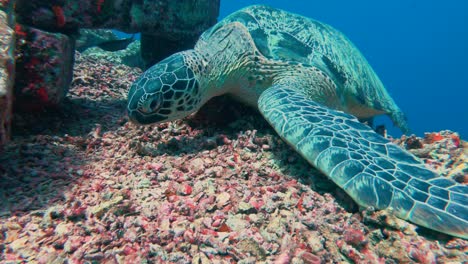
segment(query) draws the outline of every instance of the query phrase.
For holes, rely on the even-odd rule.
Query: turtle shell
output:
[[[210,34],[214,33],[221,27],[229,23],[238,22],[245,26],[260,53],[267,58],[271,59],[303,64],[313,66],[321,70],[332,79],[341,95],[345,98],[344,104],[352,107],[356,106],[366,109],[374,115],[378,113],[390,115],[395,124],[405,131],[407,130],[406,119],[386,90],[383,84],[365,58],[350,40],[341,32],[326,24],[300,15],[263,5],[254,5],[240,10],[228,16],[206,32],[202,37],[208,39]]]

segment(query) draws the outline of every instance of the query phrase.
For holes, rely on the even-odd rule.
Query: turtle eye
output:
[[[150,101],[149,104],[149,108],[151,112],[154,112],[159,109],[160,105],[160,97],[158,96],[155,98],[153,98],[148,101]]]
[[[149,96],[145,96],[143,99],[142,97],[143,101],[139,106],[139,111],[146,114],[153,113],[158,111],[161,105],[162,101],[161,95],[159,93]]]

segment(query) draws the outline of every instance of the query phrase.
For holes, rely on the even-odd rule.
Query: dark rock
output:
[[[119,39],[117,35],[111,30],[107,29],[80,29],[79,33],[79,37],[76,40],[76,46],[75,44],[76,49],[80,52],[82,52],[91,47],[97,46],[102,43],[114,40],[118,40]]]
[[[407,149],[419,149],[423,148],[423,144],[419,138],[414,135],[412,135],[405,139],[405,145]]]
[[[98,47],[87,48],[82,54],[90,58],[102,59],[112,63],[118,64],[122,64],[126,65],[130,67],[134,67],[145,68],[145,65],[141,57],[140,50],[141,45],[139,40],[135,40],[135,41],[128,45],[126,49],[121,50],[112,52],[103,50]]]
[[[219,12],[220,0],[183,1],[153,0],[140,1],[126,0],[84,0],[80,1],[72,0],[53,1],[47,0],[18,0],[16,11],[18,15],[18,22],[52,32],[60,32],[66,34],[73,34],[84,28],[113,28],[129,33],[142,32],[142,37],[143,56],[148,66],[175,52],[192,47],[200,34],[209,27],[216,23]]]
[[[145,62],[145,68],[148,68],[157,63],[169,55],[177,52],[185,50],[192,49],[198,38],[198,34],[192,38],[181,40],[172,40],[162,36],[152,35],[146,34],[142,34],[141,39],[141,55]]]
[[[15,43],[14,40],[14,29],[13,31],[14,23],[11,14],[12,14],[13,2],[2,1],[0,5],[0,147],[10,138],[10,129],[12,109],[12,96],[14,77],[14,61],[13,52]]]
[[[219,12],[219,0],[180,1],[156,0],[137,1],[129,0],[52,0],[37,0],[33,1],[27,0],[18,0],[16,11],[18,15],[18,22],[53,32],[71,33],[83,28],[112,28],[131,33],[141,32],[147,34],[165,36],[173,41],[184,39],[198,35],[208,27],[215,23]]]

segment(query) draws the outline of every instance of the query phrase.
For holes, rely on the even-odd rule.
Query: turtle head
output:
[[[127,109],[130,120],[139,124],[147,124],[164,122],[182,118],[198,110],[201,106],[201,94],[199,82],[195,73],[201,68],[194,59],[193,55],[193,51],[186,51],[177,53],[163,60],[150,68],[139,77],[132,85],[129,92]]]

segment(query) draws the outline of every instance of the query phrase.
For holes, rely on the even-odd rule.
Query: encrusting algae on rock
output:
[[[367,210],[360,213],[355,203],[323,175],[311,168],[304,160],[282,141],[257,113],[227,104],[215,104],[219,112],[204,111],[186,119],[152,126],[138,127],[128,122],[125,112],[127,86],[140,74],[140,70],[78,55],[73,84],[64,109],[39,116],[29,115],[15,116],[17,133],[0,158],[0,246],[2,262],[61,263],[101,262],[106,263],[134,263],[146,261],[153,263],[337,263],[345,261],[359,263],[394,262],[398,263],[467,262],[467,241],[431,231],[393,217],[389,212]],[[421,157],[428,166],[462,183],[461,178],[452,172],[456,169],[466,175],[466,142],[462,141],[457,148],[453,142],[453,132],[440,132],[443,139],[436,141],[414,137],[421,147],[409,149]],[[409,145],[407,136],[393,141],[406,149]],[[217,119],[201,118],[203,114],[219,115]],[[206,120],[222,120],[217,124]]]

